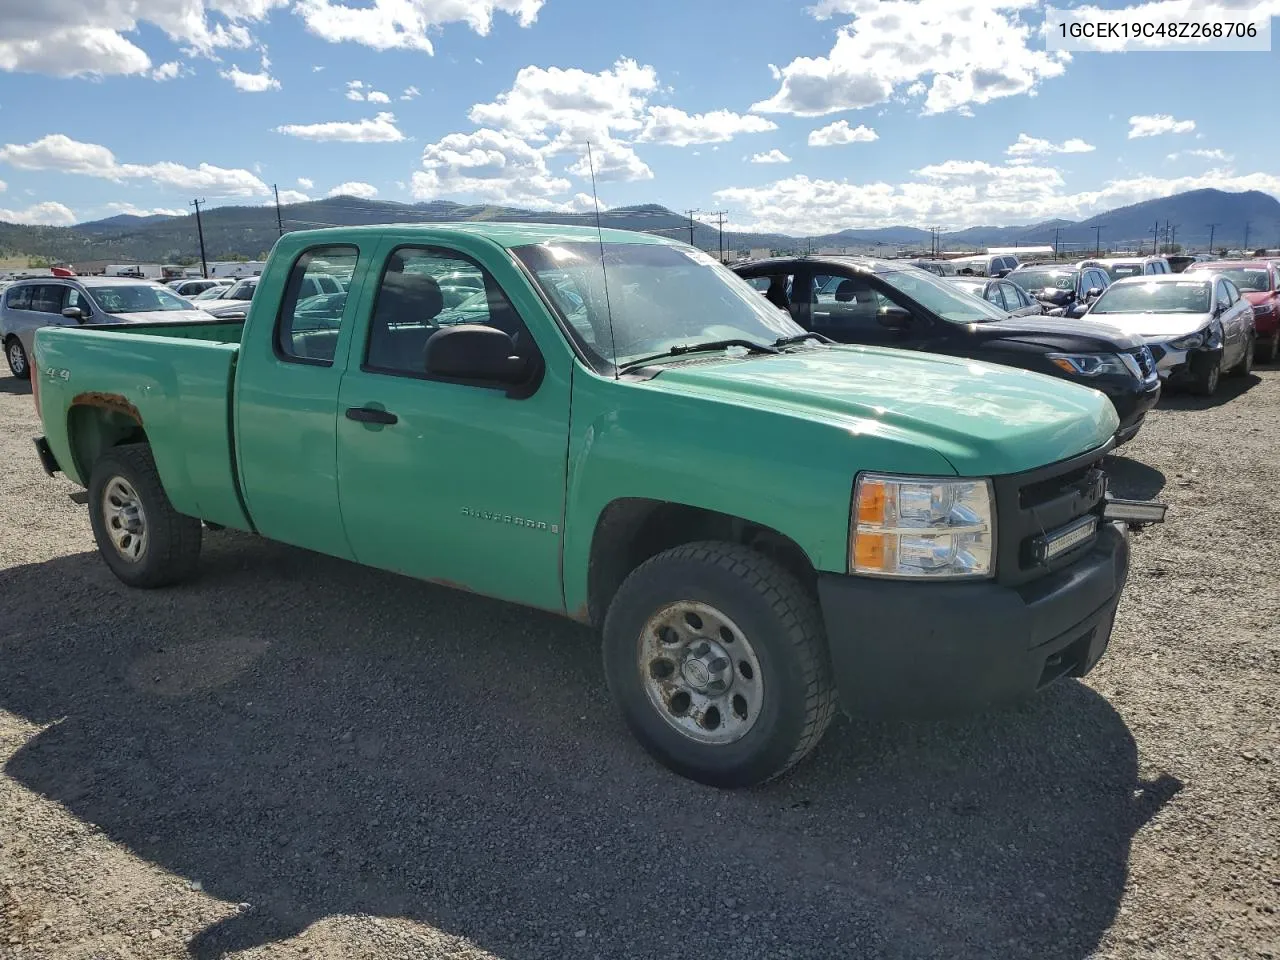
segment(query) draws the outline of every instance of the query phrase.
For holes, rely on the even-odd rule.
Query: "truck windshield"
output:
[[[161,287],[149,284],[123,284],[118,286],[96,286],[91,289],[92,297],[104,312],[112,314],[190,310],[195,309],[190,302]]]
[[[1210,308],[1210,288],[1208,282],[1187,280],[1174,282],[1154,283],[1133,282],[1113,285],[1091,307],[1090,314],[1108,314],[1154,312],[1163,313],[1207,313]]]
[[[604,243],[603,263],[599,242],[552,242],[515,248],[512,252],[527,268],[542,291],[570,327],[580,346],[597,361],[619,366],[631,359],[662,353],[675,346],[711,341],[742,340],[766,346],[781,338],[804,334],[804,329],[717,261],[690,247],[651,243]]]
[[[1076,276],[1075,272],[1051,270],[1046,271],[1028,270],[1016,270],[1008,275],[1007,279],[1015,283],[1026,292],[1033,293],[1048,289],[1065,290],[1075,290]]]

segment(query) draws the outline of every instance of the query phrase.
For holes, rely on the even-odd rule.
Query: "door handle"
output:
[[[386,425],[395,425],[398,421],[398,417],[393,413],[384,410],[367,407],[351,407],[346,410],[346,417],[351,420],[364,423]]]

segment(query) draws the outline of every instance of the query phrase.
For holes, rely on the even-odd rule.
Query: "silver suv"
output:
[[[0,338],[11,372],[20,379],[29,379],[35,329],[43,326],[88,323],[139,323],[187,320],[210,320],[209,316],[159,283],[116,277],[54,278],[20,280],[6,287],[0,305]]]

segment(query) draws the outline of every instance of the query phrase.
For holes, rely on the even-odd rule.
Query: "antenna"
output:
[[[587,140],[587,147],[589,167],[591,178],[593,197],[602,271],[602,278],[606,303],[607,320],[610,334],[612,355],[611,360],[614,366],[615,379],[618,379],[616,338],[613,327],[611,311],[611,303],[608,288],[605,253],[601,223],[600,209],[596,187],[596,182],[591,144]]]

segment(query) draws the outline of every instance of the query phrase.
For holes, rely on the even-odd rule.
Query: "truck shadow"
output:
[[[1182,786],[1170,776],[1140,779],[1134,740],[1116,710],[1085,685],[1066,681],[1023,707],[964,721],[914,725],[838,721],[814,757],[781,782],[749,791],[718,792],[681,780],[652,764],[630,740],[606,698],[594,635],[562,620],[229,533],[208,536],[204,576],[189,587],[133,593],[114,581],[95,555],[83,554],[0,571],[0,620],[17,627],[0,636],[0,707],[45,727],[7,760],[5,774],[100,830],[131,853],[189,879],[233,907],[190,942],[200,959],[289,938],[325,916],[359,913],[409,919],[462,937],[502,957],[729,955],[1082,958],[1093,953],[1118,910],[1133,836]]]
[[[0,394],[19,395],[30,395],[32,391],[30,381],[16,378],[6,374],[0,376]]]
[[[1105,467],[1108,478],[1108,490],[1115,496],[1128,499],[1147,500],[1155,498],[1165,487],[1167,480],[1163,472],[1140,461],[1126,456],[1122,447],[1120,452],[1114,453],[1106,458]]]

